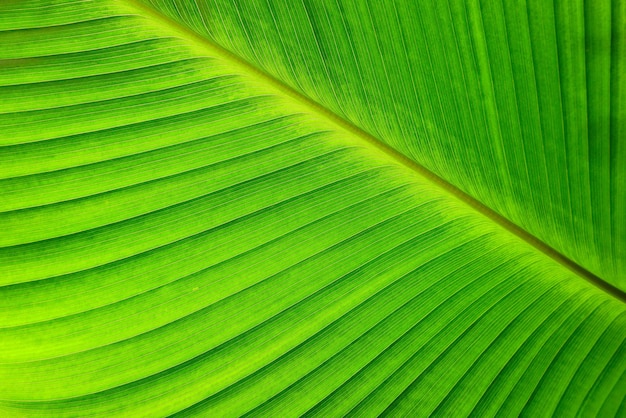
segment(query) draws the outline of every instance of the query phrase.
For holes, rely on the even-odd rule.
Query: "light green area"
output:
[[[553,9],[542,2],[490,4],[389,2],[272,2],[154,1],[152,5],[174,20],[127,0],[29,0],[0,3],[0,417],[229,416],[468,416],[626,416],[626,305],[554,260],[372,142],[379,139],[441,176],[616,286],[624,285],[624,146],[619,140],[624,124],[623,38],[624,6],[575,8],[572,1]],[[355,125],[332,118],[316,102]],[[269,72],[275,80],[255,71],[254,66]]]

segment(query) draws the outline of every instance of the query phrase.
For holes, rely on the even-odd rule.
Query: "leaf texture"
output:
[[[455,196],[289,90],[223,52],[221,48],[142,5],[122,0],[28,0],[0,5],[0,314],[0,411],[3,416],[342,416],[398,415],[479,416],[624,416],[626,412],[626,309],[623,302],[586,281]],[[504,181],[523,182],[516,170],[493,170],[502,162],[478,130],[461,135],[457,129],[472,129],[470,113],[482,113],[483,124],[505,124],[471,101],[481,96],[471,81],[457,91],[468,103],[462,107],[447,73],[421,73],[424,56],[380,53],[377,48],[414,47],[416,40],[397,41],[410,23],[409,2],[368,11],[377,28],[353,31],[366,15],[349,4],[329,3],[314,13],[309,3],[296,4],[288,16],[281,2],[243,5],[168,1],[153,5],[257,65],[453,182],[516,221],[527,210],[529,231],[551,231],[572,257],[588,252],[585,265],[613,283],[622,263],[618,215],[606,220],[603,199],[582,218],[562,214],[562,191],[538,176],[525,190]],[[612,160],[598,180],[615,198],[621,168]],[[411,27],[433,32],[436,16],[426,6]],[[510,96],[477,100],[512,116]],[[503,133],[502,152],[537,149]],[[428,43],[431,58],[449,66],[459,62],[442,55],[446,44]],[[526,115],[553,128],[555,110]],[[608,92],[594,91],[599,127]],[[580,184],[558,169],[550,182]],[[417,60],[393,66],[380,57]],[[412,70],[415,87],[405,88],[406,69]],[[303,55],[291,56],[293,41],[300,41]],[[319,18],[343,20],[316,29]],[[537,207],[545,189],[558,193]],[[346,41],[359,48],[351,55],[342,50]],[[614,133],[598,130],[603,145]],[[467,77],[485,76],[483,71],[465,70]],[[619,90],[622,77],[609,71]],[[361,63],[363,52],[377,55]],[[605,61],[588,64],[605,70]],[[553,148],[555,160],[564,147]],[[587,164],[579,157],[570,164]]]
[[[294,2],[210,0],[195,2],[180,0],[144,0],[268,72],[418,162],[613,285],[626,290],[626,139],[626,81],[626,34],[624,30],[626,8],[621,1],[455,1],[299,1]]]

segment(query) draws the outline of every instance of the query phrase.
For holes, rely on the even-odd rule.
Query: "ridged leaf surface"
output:
[[[626,307],[623,294],[625,250],[624,135],[624,5],[619,2],[588,5],[500,2],[268,2],[81,0],[23,0],[0,5],[0,416],[130,416],[401,416],[626,416]]]

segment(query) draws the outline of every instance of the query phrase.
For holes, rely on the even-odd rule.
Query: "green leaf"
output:
[[[389,415],[412,416],[626,416],[626,151],[624,140],[626,92],[626,8],[623,2],[410,2],[311,2],[187,0],[27,0],[0,3],[0,383],[0,416],[296,416]]]

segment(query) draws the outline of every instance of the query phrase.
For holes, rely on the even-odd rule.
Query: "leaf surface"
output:
[[[596,2],[494,1],[383,2],[363,1],[292,2],[212,0],[195,4],[179,0],[144,0],[160,10],[254,64],[419,163],[607,281],[624,290],[626,283],[626,194],[622,189],[626,178],[625,123],[626,41],[624,35],[624,8],[621,2],[606,0]]]
[[[622,19],[624,8],[558,11],[552,33],[544,26],[551,12],[541,4],[528,4],[528,21],[515,4],[477,8],[436,2],[419,8],[411,3],[268,3],[162,2],[29,0],[0,4],[0,367],[0,409],[5,416],[261,416],[338,415],[462,416],[623,415],[626,390],[626,310],[618,290],[607,291],[584,279],[586,268],[619,288],[623,270],[623,149],[617,139],[622,129],[623,61],[616,52],[608,62],[593,48],[619,50],[624,43],[598,25],[580,39],[577,19]],[[578,270],[545,245],[526,238],[529,232],[583,266]],[[574,60],[581,60],[590,70],[582,81]],[[488,208],[527,229],[520,232]]]

